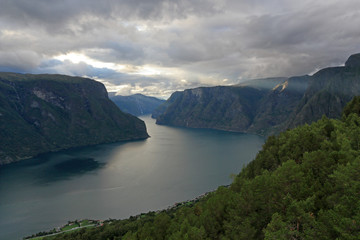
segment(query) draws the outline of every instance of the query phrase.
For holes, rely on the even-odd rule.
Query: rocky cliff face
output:
[[[172,94],[165,102],[160,105],[155,109],[153,110],[152,115],[151,117],[156,119],[158,117],[163,114],[170,105],[176,101],[177,97],[181,96],[182,94],[182,92],[177,91],[173,93]]]
[[[301,100],[291,115],[287,125],[290,128],[317,120],[321,118],[323,114],[331,118],[340,118],[343,107],[355,96],[360,95],[360,60],[359,62],[360,54],[357,54],[350,57],[346,63],[345,67],[335,67],[323,69],[312,76],[308,87]]]
[[[266,93],[266,91],[248,87],[214,87],[210,88],[201,88],[186,90],[177,96],[173,103],[169,105],[164,113],[157,118],[157,124],[167,124],[171,125],[195,128],[210,128],[235,131],[245,131],[251,124],[255,116],[257,106],[261,99]]]
[[[235,131],[248,132],[264,135],[270,135],[305,123],[309,123],[318,120],[324,115],[334,119],[340,117],[343,107],[355,96],[360,95],[360,54],[355,54],[348,59],[344,67],[336,67],[323,69],[312,76],[303,76],[287,78],[273,78],[256,80],[230,87],[199,88],[178,93],[172,99],[157,117],[157,124],[163,124],[199,128],[212,128]]]
[[[307,76],[293,77],[286,79],[268,92],[261,101],[257,109],[255,118],[248,130],[246,131],[250,132],[255,133],[262,135],[268,135],[276,133],[282,131],[286,129],[289,116],[294,110],[301,100],[303,95],[307,88],[311,77]]]
[[[126,140],[144,139],[148,137],[144,122],[128,114],[123,113],[108,98],[106,89],[101,83],[88,79],[58,75],[37,75],[6,73],[0,73],[0,165],[22,159],[31,157],[41,153],[75,147]]]

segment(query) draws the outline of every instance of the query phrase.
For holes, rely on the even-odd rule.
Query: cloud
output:
[[[117,42],[113,40],[106,42],[100,43],[97,48],[93,49],[89,49],[86,51],[86,55],[97,60],[105,62],[132,62],[141,63],[141,61],[145,56],[144,49],[143,51],[143,46],[139,44],[126,41],[122,42]]]
[[[74,63],[68,60],[61,61],[52,59],[50,60],[44,61],[35,69],[31,72],[37,74],[46,73],[55,74],[59,73],[74,76],[83,76],[92,78],[105,84],[109,92],[116,92],[123,95],[128,95],[138,93],[154,96],[157,96],[165,99],[169,97],[173,91],[181,90],[198,86],[200,82],[182,82],[176,78],[169,78],[165,76],[157,75],[151,75],[147,76],[139,74],[118,72],[118,71],[106,68],[97,68],[84,62]],[[140,69],[132,69],[136,71]]]
[[[24,50],[13,52],[6,51],[2,50],[4,51],[0,51],[0,71],[13,71],[18,72],[31,71],[32,69],[37,67],[41,60],[41,55],[40,57],[37,53],[30,50]]]
[[[136,92],[149,93],[164,96],[173,91],[191,87],[238,83],[245,79],[278,76],[289,76],[307,74],[327,66],[334,66],[343,64],[349,55],[360,51],[358,27],[360,23],[360,3],[356,0],[303,1],[267,0],[250,1],[224,0],[186,0],[180,1],[158,0],[106,0],[102,1],[88,0],[71,0],[55,1],[35,0],[0,0],[0,71],[7,71],[42,73],[57,73],[92,77],[101,81],[110,89],[126,92]],[[83,56],[80,61],[76,61],[75,56]],[[69,56],[60,61],[59,56]]]

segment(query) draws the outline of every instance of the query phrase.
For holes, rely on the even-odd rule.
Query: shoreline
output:
[[[5,161],[1,161],[0,159],[0,168],[12,164],[28,160],[34,159],[41,156],[54,153],[59,153],[65,151],[69,151],[84,148],[95,146],[108,144],[123,143],[141,141],[143,141],[151,137],[149,134],[147,137],[131,138],[115,141],[113,141],[98,143],[86,145],[75,146],[64,148],[57,149],[43,152],[37,154],[32,156],[21,157],[17,158],[11,158],[13,160]],[[10,158],[11,157],[7,156],[8,157]]]
[[[108,220],[97,220],[85,219],[70,221],[66,224],[60,227],[54,228],[53,230],[40,232],[33,234],[30,236],[23,237],[24,240],[41,239],[45,237],[48,237],[72,231],[80,230],[80,229],[88,227],[101,227],[106,224],[110,224],[114,221],[120,221],[133,218],[139,219],[147,215],[152,214],[156,215],[162,212],[168,212],[176,210],[181,207],[186,206],[192,206],[196,203],[202,200],[206,197],[215,192],[218,188],[222,187],[229,188],[231,184],[227,185],[221,185],[216,189],[212,191],[206,192],[192,199],[181,202],[177,202],[172,205],[168,206],[167,208],[161,209],[154,211],[150,211],[146,213],[141,213],[134,216],[129,216],[128,218],[120,219],[113,219],[109,218]],[[73,225],[77,223],[80,226],[78,227],[71,228],[67,230],[60,230]],[[82,222],[85,221],[92,222],[92,225],[81,226],[81,221]],[[56,230],[56,232],[52,231]]]

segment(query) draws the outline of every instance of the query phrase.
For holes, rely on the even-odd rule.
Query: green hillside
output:
[[[190,204],[156,213],[153,212],[124,220],[114,220],[104,224],[104,226],[91,229],[84,229],[70,233],[59,235],[50,239],[186,239],[321,239],[360,239],[360,97],[356,97],[345,109],[341,120],[329,119],[325,117],[310,125],[304,125],[282,133],[278,136],[269,137],[256,158],[237,175],[229,188],[221,187],[215,192],[208,195],[197,202],[190,202]]]

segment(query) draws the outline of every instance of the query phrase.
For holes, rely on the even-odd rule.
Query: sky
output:
[[[300,1],[278,0],[75,0],[0,0],[0,71],[6,71],[24,73],[46,73],[88,77],[102,82],[110,92],[126,95],[140,93],[167,99],[174,91],[203,86],[228,85],[236,84],[251,79],[270,77],[287,77],[314,73],[324,67],[342,65],[351,54],[360,52],[360,0],[304,0]]]

